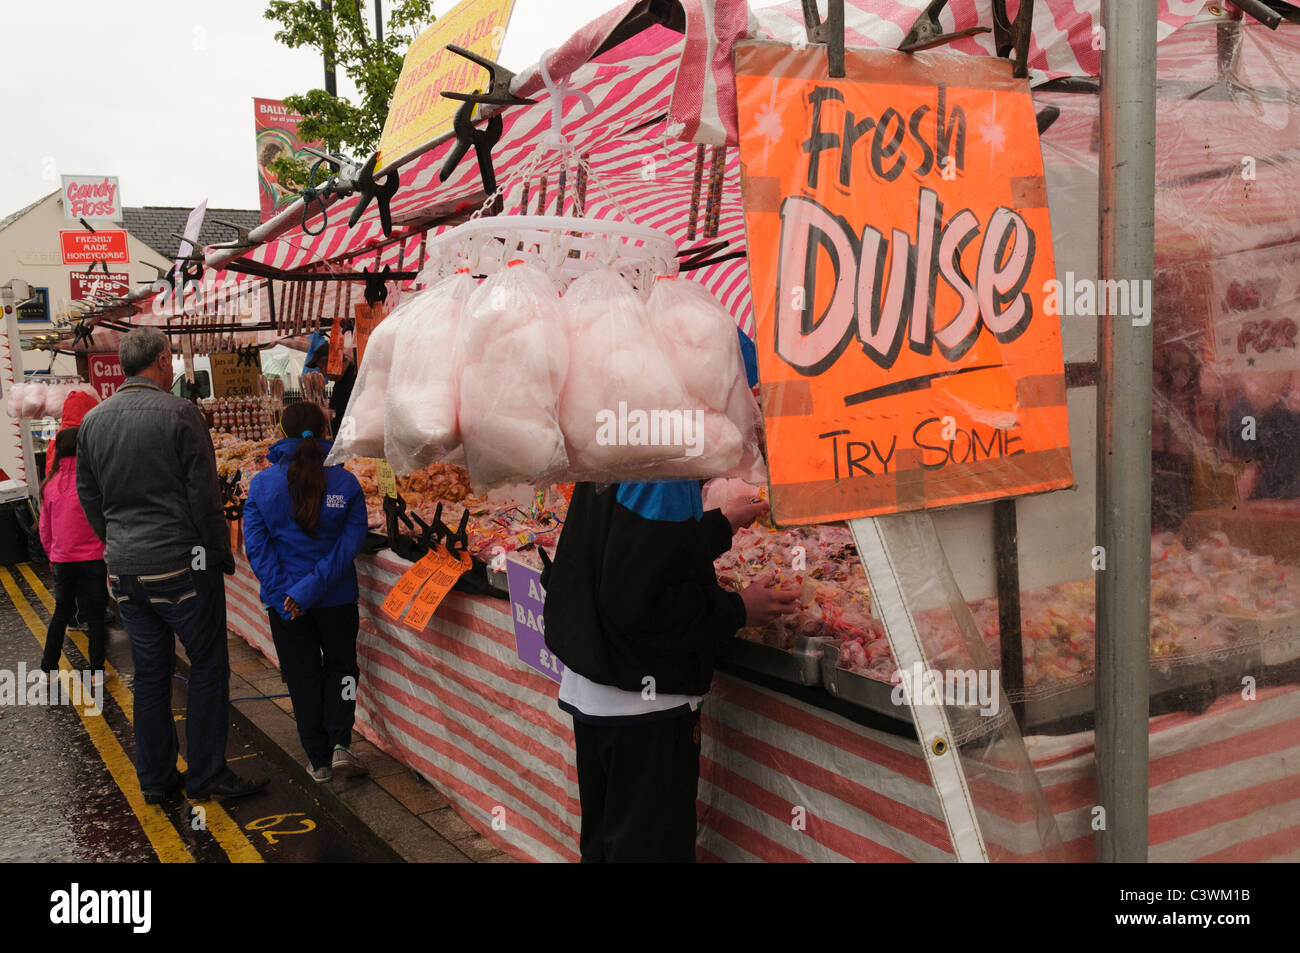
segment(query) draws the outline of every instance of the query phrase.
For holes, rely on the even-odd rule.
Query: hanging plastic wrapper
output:
[[[654,337],[685,388],[688,405],[704,413],[706,441],[701,459],[670,469],[664,475],[712,477],[726,474],[756,484],[766,483],[767,474],[761,451],[762,429],[761,414],[746,377],[734,320],[711,294],[698,283],[679,278],[666,278],[656,281],[647,305]]]
[[[446,278],[422,293],[411,306],[412,320],[403,321],[397,330],[389,383],[384,398],[385,417],[384,456],[398,474],[409,473],[437,463],[462,443],[459,419],[461,366],[460,337],[462,315],[478,283],[464,271]]]
[[[385,452],[385,397],[390,385],[396,340],[404,322],[420,320],[420,303],[423,296],[406,296],[399,307],[382,320],[370,335],[352,393],[342,419],[336,425],[336,438],[327,460],[328,465],[339,464],[356,457],[382,457]]]
[[[625,280],[611,270],[601,269],[575,280],[562,299],[571,361],[562,396],[560,418],[566,442],[572,479],[600,481],[651,475],[670,462],[689,464],[702,453],[707,443],[702,417],[687,407],[686,394],[672,366],[650,332],[644,304]],[[738,448],[738,438],[729,441]]]
[[[460,336],[463,356],[460,390],[460,422],[468,469],[476,491],[514,482],[546,482],[566,467],[568,460],[559,420],[559,397],[570,361],[557,290],[551,279],[536,267],[524,263],[495,273],[473,293],[466,308]]]

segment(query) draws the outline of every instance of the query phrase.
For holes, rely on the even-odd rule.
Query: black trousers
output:
[[[357,603],[308,609],[298,620],[286,621],[273,608],[268,612],[271,631],[283,678],[289,690],[300,740],[313,768],[331,765],[333,748],[337,745],[350,747],[355,711],[355,699],[359,673],[356,651],[359,617]]]
[[[688,712],[656,721],[604,725],[574,720],[577,769],[582,816],[580,842],[582,862],[695,862],[696,808],[699,768],[699,712]]]
[[[108,597],[106,563],[102,560],[51,563],[53,577],[55,606],[47,631],[41,666],[46,672],[58,669],[67,626],[80,605],[88,636],[89,661],[92,672],[104,669],[106,649],[106,633],[105,616]]]

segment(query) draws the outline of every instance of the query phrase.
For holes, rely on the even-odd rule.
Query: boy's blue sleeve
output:
[[[295,601],[299,607],[305,610],[314,606],[337,582],[353,563],[364,543],[368,527],[368,520],[364,495],[356,478],[349,474],[350,482],[343,531],[327,556],[317,562],[313,570],[287,590],[287,595]]]
[[[270,532],[265,521],[260,500],[259,485],[256,476],[250,484],[250,491],[244,507],[243,524],[245,551],[254,574],[259,581],[265,594],[275,602],[270,607],[282,615],[286,581],[272,542]]]

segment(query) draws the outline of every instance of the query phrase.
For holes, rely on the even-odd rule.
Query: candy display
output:
[[[244,440],[260,440],[270,438],[278,425],[280,402],[269,396],[248,396],[208,398],[199,401],[199,406],[208,422],[210,428],[217,433],[228,434]]]
[[[1151,658],[1155,665],[1218,657],[1242,649],[1261,628],[1249,623],[1286,618],[1293,627],[1300,615],[1300,569],[1231,545],[1223,534],[1214,534],[1190,551],[1170,532],[1152,538]],[[826,635],[840,638],[839,667],[887,683],[897,672],[881,622],[870,618],[866,584],[847,532],[823,526],[811,537],[808,529],[767,532],[751,529],[737,535],[737,547],[717,561],[720,581],[737,586],[774,568],[776,581],[792,581],[803,586],[800,613],[778,620],[762,630],[743,630],[740,636],[789,651],[796,635]],[[1091,679],[1095,666],[1095,591],[1091,579],[1021,593],[1025,694],[1039,694]],[[915,616],[935,665],[942,669],[946,658],[965,658],[960,632],[950,612],[930,609]],[[1001,657],[997,599],[987,599],[968,604],[975,624],[992,660]],[[807,571],[795,573],[790,567],[796,545],[806,548]]]

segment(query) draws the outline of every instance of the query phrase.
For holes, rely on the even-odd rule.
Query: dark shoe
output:
[[[161,804],[169,799],[177,797],[181,794],[185,780],[184,772],[178,772],[173,780],[164,791],[148,790],[141,789],[146,804],[155,805]]]
[[[198,792],[187,791],[188,798],[193,801],[202,801],[216,798],[223,799],[249,796],[263,791],[269,784],[269,778],[257,780],[243,778],[233,774],[230,778],[204,791]]]

